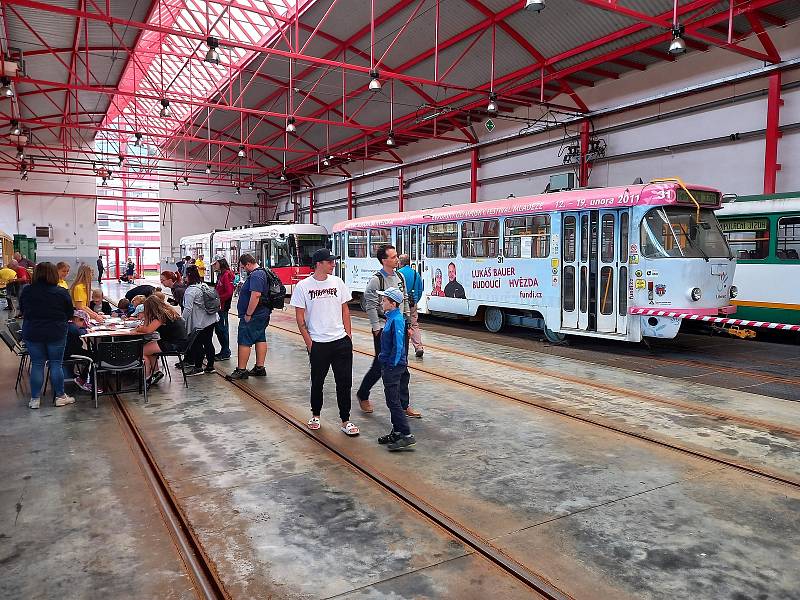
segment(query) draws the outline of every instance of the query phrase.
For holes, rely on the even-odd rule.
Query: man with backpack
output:
[[[406,323],[410,321],[410,313],[406,283],[402,275],[397,270],[399,263],[399,258],[395,247],[391,245],[383,245],[377,249],[376,257],[383,267],[369,280],[364,292],[364,300],[372,331],[375,353],[374,358],[369,370],[365,375],[356,394],[361,410],[366,413],[372,413],[374,409],[369,399],[369,395],[372,388],[381,377],[382,367],[378,357],[381,351],[381,336],[385,320],[378,293],[389,288],[397,288],[403,292],[404,298],[399,307]],[[409,417],[420,418],[421,414],[407,405],[401,407]]]
[[[410,316],[410,330],[409,328],[410,339],[415,349],[416,358],[423,358],[424,350],[418,320],[418,315],[417,304],[421,298],[424,287],[422,279],[414,268],[410,264],[410,258],[408,254],[404,254],[399,256],[400,267],[399,272],[403,277],[408,286],[408,297]]]
[[[259,266],[253,255],[246,253],[239,257],[240,264],[249,275],[240,289],[237,305],[237,311],[239,319],[237,338],[238,349],[237,354],[237,368],[225,378],[231,380],[243,380],[251,376],[262,377],[266,376],[265,364],[267,349],[265,330],[269,323],[271,313],[274,308],[283,308],[285,289],[273,273]],[[248,372],[247,367],[253,345],[256,353],[255,366]]]

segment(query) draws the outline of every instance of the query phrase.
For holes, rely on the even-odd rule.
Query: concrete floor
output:
[[[96,410],[85,393],[75,405],[58,408],[46,401],[38,411],[27,409],[27,380],[20,394],[15,394],[12,386],[18,367],[4,347],[0,358],[0,379],[8,383],[0,394],[0,542],[0,599],[98,598],[195,598],[194,591],[135,459],[122,436],[118,422],[107,404]]]
[[[412,402],[425,416],[410,423],[419,440],[416,452],[393,456],[374,442],[390,428],[380,384],[374,389],[375,414],[352,413],[363,434],[354,440],[339,433],[332,376],[329,380],[320,436],[375,468],[578,598],[800,598],[800,490],[475,389],[442,380],[436,373],[472,379],[487,387],[635,429],[792,475],[800,472],[800,443],[783,430],[799,425],[791,402],[652,376],[426,330],[429,349],[420,363],[431,373],[412,372]],[[318,598],[531,598],[529,592],[292,428],[215,374],[192,378],[187,392],[179,381],[161,383],[146,407],[129,395],[128,406],[233,597]],[[63,420],[60,432],[77,422],[88,423],[73,436],[100,436],[90,454],[81,454],[86,442],[59,456],[59,473],[79,472],[78,482],[92,473],[119,498],[124,516],[130,498],[139,509],[152,505],[143,486],[116,489],[127,478],[93,466],[98,459],[133,463],[103,408],[95,412],[86,401],[72,407],[42,409]],[[304,421],[308,416],[308,359],[299,335],[269,328],[268,378],[247,380],[252,389]],[[63,541],[64,514],[58,501],[48,501],[30,512],[40,524],[56,523],[53,530],[40,526],[38,555],[51,556],[50,548]],[[8,546],[9,562],[16,570],[14,591],[34,580],[29,556]],[[774,430],[691,412],[692,404],[773,423]],[[144,556],[135,575],[157,574],[148,583],[156,589],[169,561]],[[21,407],[24,400],[5,392],[0,402],[25,423],[38,415]],[[140,546],[127,542],[131,562],[103,574],[113,582],[127,578]],[[158,526],[136,525],[144,551],[153,542],[160,557]],[[372,349],[363,320],[356,318],[355,348]],[[49,433],[49,422],[14,438],[17,446]],[[658,404],[640,394],[648,388],[687,407]],[[356,353],[354,365],[355,386],[371,360]],[[94,590],[96,574],[72,573],[84,590]],[[273,324],[293,329],[293,315],[288,311],[273,315]],[[22,479],[17,461],[4,463],[5,480]],[[21,480],[6,503],[12,506],[25,484]],[[87,522],[69,522],[89,538]],[[58,477],[43,462],[41,478]],[[106,557],[86,549],[89,563]],[[123,588],[113,597],[140,597]],[[122,297],[127,286],[107,290]]]

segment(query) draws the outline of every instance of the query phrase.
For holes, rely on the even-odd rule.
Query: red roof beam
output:
[[[579,0],[583,3],[609,11],[621,14],[649,24],[656,27],[671,29],[672,25],[672,20],[661,17],[653,17],[644,13],[622,6],[616,2],[610,3],[605,0]],[[686,34],[701,40],[729,50],[737,53],[768,62],[776,62],[767,55],[711,36],[701,33],[698,27],[691,27],[685,22]],[[690,40],[685,40],[688,46]]]

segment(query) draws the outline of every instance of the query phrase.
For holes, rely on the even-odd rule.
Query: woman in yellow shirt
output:
[[[70,289],[70,293],[75,309],[85,310],[91,318],[99,322],[103,322],[105,317],[101,314],[94,311],[89,307],[89,300],[92,290],[91,288],[94,277],[92,269],[87,264],[81,264]]]
[[[71,268],[69,264],[63,261],[56,263],[56,268],[58,273],[59,279],[58,286],[59,286],[65,289],[69,289],[66,279],[69,274]]]

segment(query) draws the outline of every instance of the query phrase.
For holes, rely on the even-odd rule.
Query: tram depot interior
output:
[[[800,599],[800,2],[793,0],[1,0],[0,5],[0,226],[3,278],[0,289],[0,597],[9,599],[348,598]],[[225,258],[245,285],[244,253],[273,270],[287,288],[285,307],[273,309],[267,329],[266,376],[226,380],[237,366],[238,296],[233,297],[226,334],[234,355],[187,379],[169,356],[164,379],[143,388],[136,372],[96,377],[105,392],[97,401],[68,376],[64,391],[75,403],[54,402],[56,384],[32,391],[25,314],[19,313],[20,277],[46,273],[44,262],[67,264],[69,287],[84,264],[112,309],[138,284],[165,287],[159,274],[202,256],[209,285],[216,285],[215,260]],[[376,440],[393,429],[381,380],[373,387],[369,413],[355,395],[376,354],[363,291],[381,266],[375,253],[392,243],[425,285],[417,303],[422,344],[407,351],[414,448],[392,453]],[[333,273],[351,290],[353,438],[340,430],[333,373],[326,377],[320,430],[309,430],[310,361],[288,295],[310,273],[313,252],[327,246],[338,258]],[[87,348],[113,332],[94,322]]]

